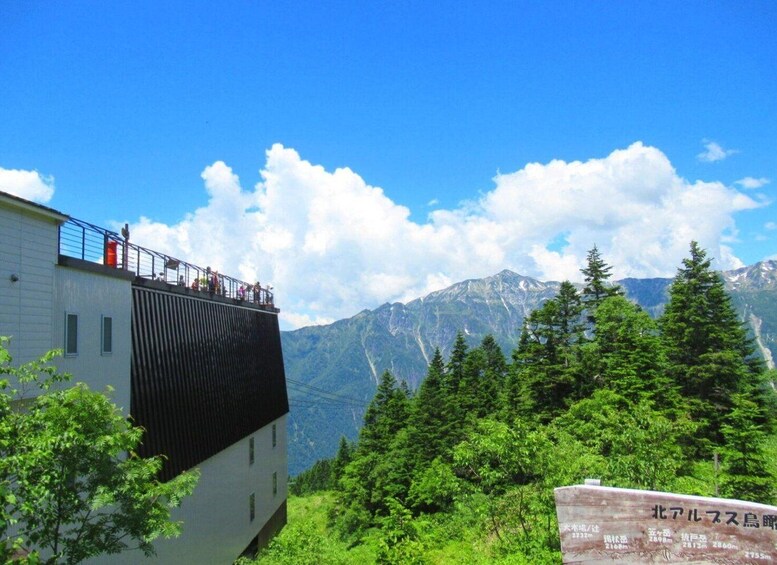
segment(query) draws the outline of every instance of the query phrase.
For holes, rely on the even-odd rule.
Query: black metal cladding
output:
[[[133,286],[131,390],[131,414],[135,424],[146,429],[139,454],[143,456],[166,455],[160,479],[167,480],[212,456],[288,412],[288,403],[277,315],[259,310]]]

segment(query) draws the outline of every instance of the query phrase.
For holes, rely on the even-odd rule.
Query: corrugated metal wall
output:
[[[163,454],[167,457],[160,479],[166,480],[204,460],[288,412],[288,403],[277,315],[252,309],[134,286],[132,322],[131,414],[135,424],[146,428],[140,456]]]

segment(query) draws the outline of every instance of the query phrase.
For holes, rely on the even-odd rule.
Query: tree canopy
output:
[[[598,476],[607,485],[705,495],[717,494],[765,503],[775,502],[774,464],[766,455],[775,420],[774,391],[764,386],[765,375],[717,274],[712,269],[704,251],[694,242],[670,288],[670,299],[663,316],[656,321],[608,281],[610,270],[595,246],[589,253],[582,293],[569,281],[562,282],[557,294],[525,318],[519,340],[508,364],[491,335],[470,349],[459,332],[446,365],[438,349],[415,396],[407,396],[388,373],[383,376],[367,414],[360,438],[336,491],[342,510],[333,513],[333,526],[353,544],[370,528],[386,528],[381,554],[386,563],[398,555],[416,558],[424,548],[416,523],[428,525],[432,516],[475,515],[492,548],[491,557],[521,555],[517,562],[557,562],[559,545],[552,489]],[[723,458],[720,471],[713,465],[713,453]],[[438,518],[444,530],[451,518]]]
[[[153,539],[179,535],[182,523],[170,521],[170,511],[194,490],[199,475],[191,470],[164,484],[156,479],[162,463],[160,457],[143,459],[134,454],[144,430],[133,426],[105,394],[89,390],[82,382],[64,389],[54,384],[71,380],[69,375],[58,373],[52,362],[59,352],[51,352],[37,360],[15,368],[5,346],[6,338],[0,338],[0,397],[0,493],[4,503],[0,517],[0,557],[30,562],[76,563],[101,554],[114,554],[130,549],[139,549],[146,555],[154,554]],[[35,394],[26,396],[31,389]]]

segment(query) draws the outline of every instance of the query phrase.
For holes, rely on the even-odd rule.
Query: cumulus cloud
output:
[[[772,221],[768,222],[764,225],[765,229],[766,229],[770,231],[777,230],[777,223],[775,222],[770,222]]]
[[[763,177],[759,178],[749,177],[749,176],[734,182],[739,185],[746,189],[755,189],[760,188],[770,182],[770,179]]]
[[[697,159],[703,162],[714,162],[719,161],[739,152],[737,149],[725,149],[719,144],[713,141],[707,140],[703,140],[705,150],[697,155]]]
[[[515,172],[496,175],[493,190],[456,208],[433,210],[423,224],[410,220],[410,210],[392,201],[380,187],[372,186],[348,167],[330,171],[302,159],[296,151],[278,144],[268,149],[259,184],[246,190],[229,167],[219,160],[201,173],[209,198],[207,205],[191,212],[175,225],[164,225],[142,218],[130,228],[136,242],[246,280],[273,284],[285,328],[333,321],[389,301],[406,301],[468,278],[488,276],[506,268],[545,280],[579,280],[586,253],[595,242],[617,277],[673,276],[691,241],[696,239],[717,261],[716,268],[735,268],[742,265],[726,244],[737,236],[734,213],[764,205],[720,182],[689,182],[678,175],[662,151],[638,142],[602,158],[570,162],[531,163]]]
[[[54,193],[54,178],[50,176],[46,176],[42,175],[36,171],[31,171],[12,169],[7,169],[0,167],[0,190],[28,200],[43,204],[48,202],[52,197]]]

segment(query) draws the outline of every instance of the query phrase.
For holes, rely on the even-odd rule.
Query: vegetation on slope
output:
[[[459,334],[446,364],[438,350],[428,367],[428,375],[414,395],[388,372],[383,374],[356,444],[342,441],[336,458],[320,462],[297,478],[292,490],[299,495],[332,488],[326,523],[294,522],[263,555],[260,562],[283,562],[281,556],[302,545],[303,533],[321,535],[321,548],[332,547],[332,562],[345,563],[353,556],[380,563],[432,563],[473,562],[540,563],[561,561],[552,489],[598,476],[606,485],[730,497],[766,503],[775,502],[774,467],[767,453],[774,451],[775,395],[767,384],[767,376],[735,314],[719,276],[713,272],[703,250],[693,243],[671,286],[669,303],[658,322],[623,297],[619,288],[608,283],[610,268],[594,249],[589,253],[585,288],[580,293],[569,282],[527,318],[509,364],[490,335],[472,349]],[[723,464],[717,469],[712,462],[716,456]]]

